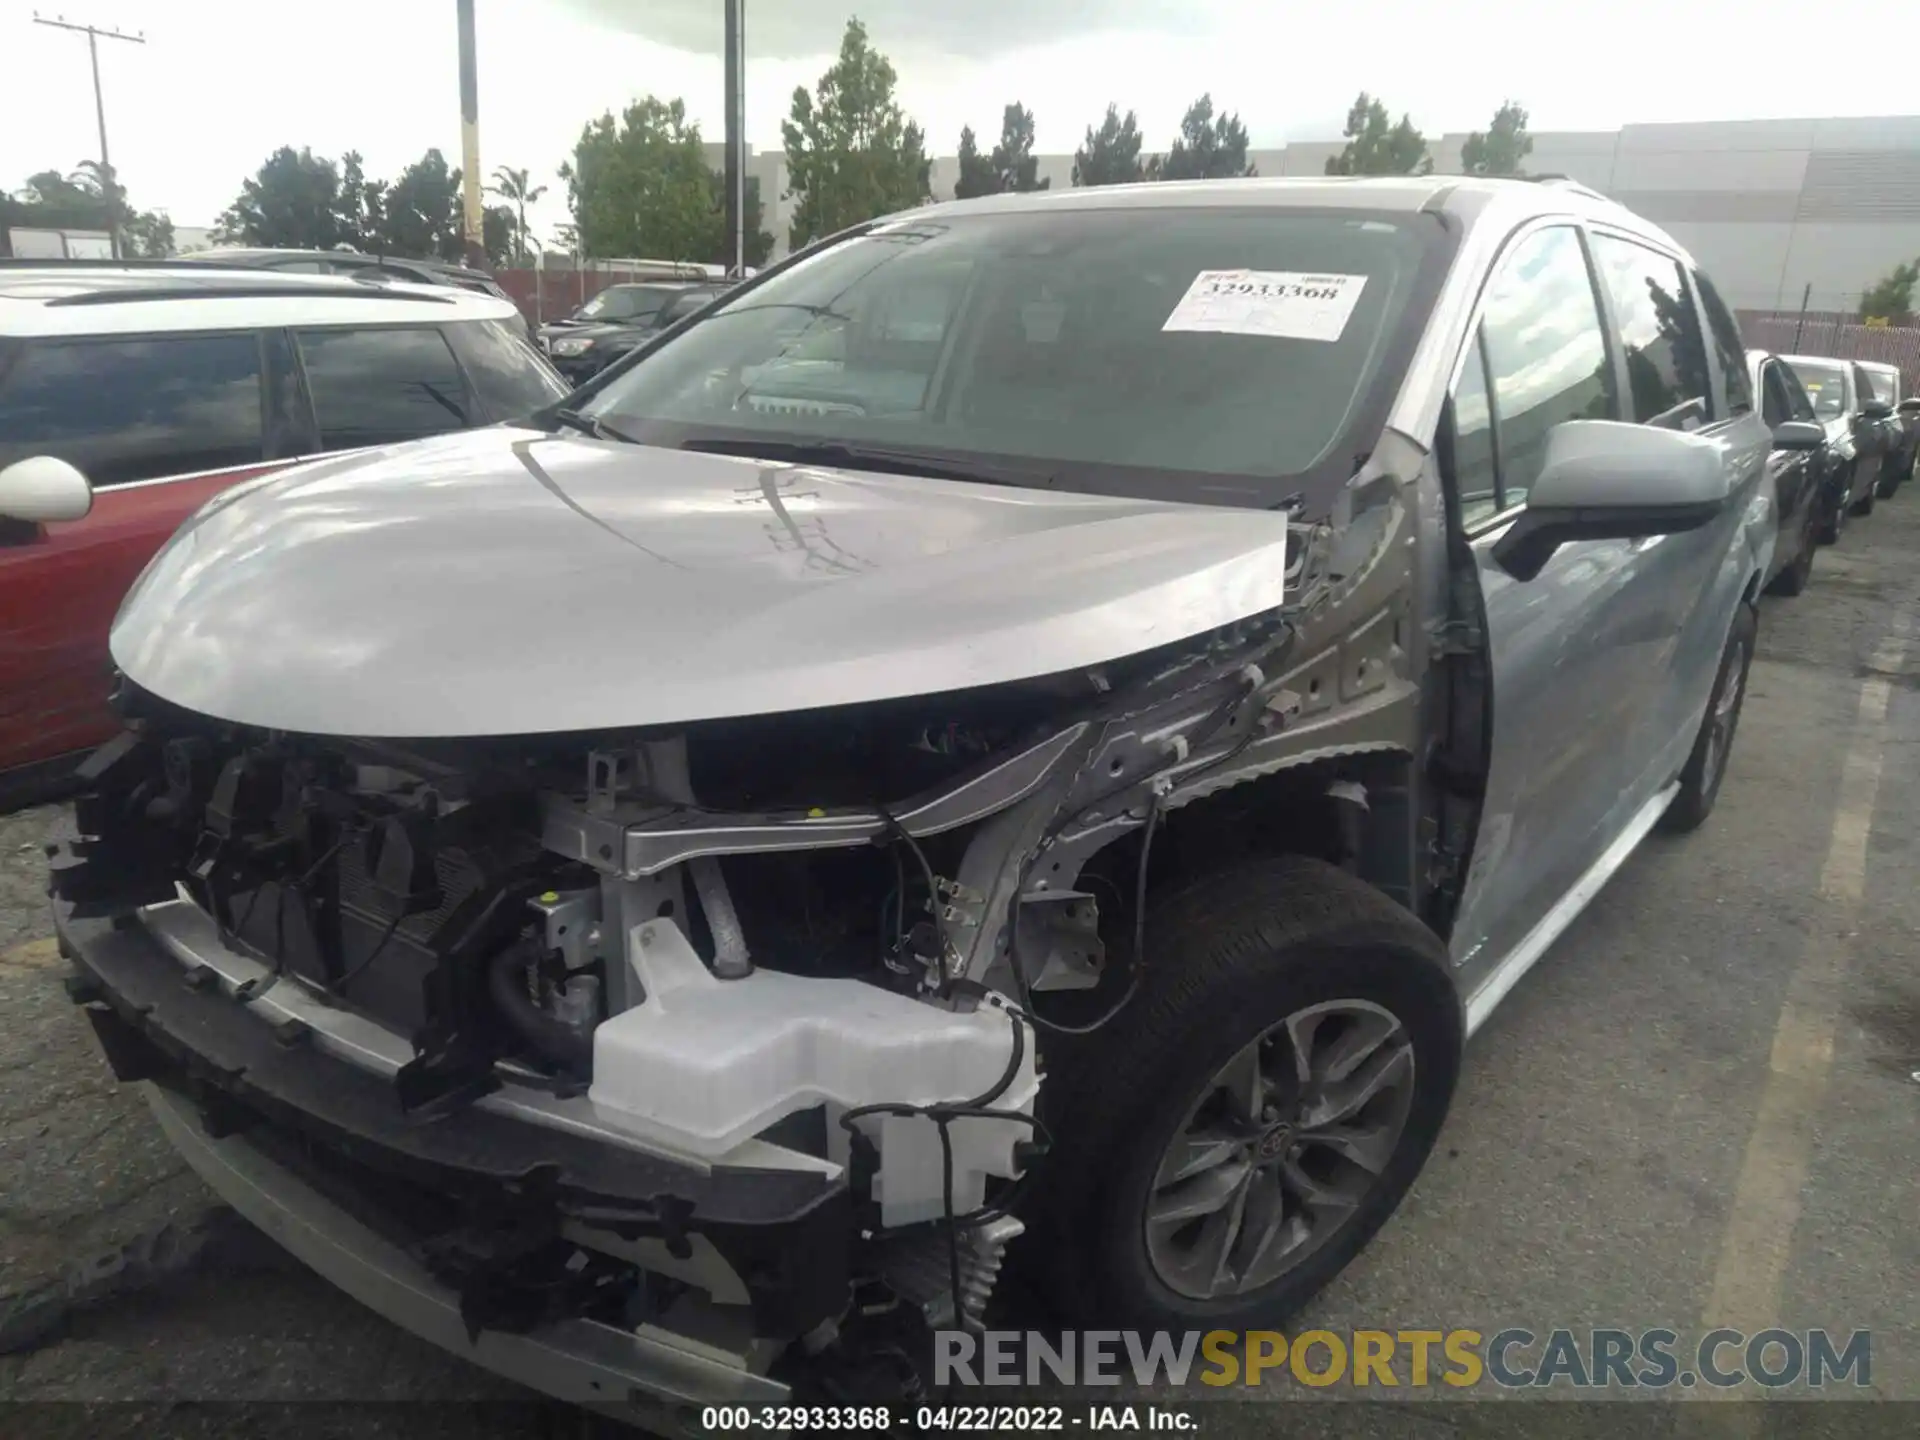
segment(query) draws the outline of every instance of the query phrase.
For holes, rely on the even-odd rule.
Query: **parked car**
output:
[[[305,457],[396,442],[521,417],[551,402],[568,388],[518,334],[509,302],[451,290],[179,267],[39,266],[0,262],[0,805],[57,791],[81,754],[119,729],[106,704],[107,628],[125,589],[175,528],[214,494]]]
[[[1827,431],[1831,450],[1838,462],[1830,476],[1832,521],[1821,537],[1828,543],[1837,540],[1850,515],[1869,515],[1873,510],[1879,469],[1892,441],[1883,423],[1892,413],[1892,409],[1873,397],[1871,385],[1858,362],[1838,358],[1789,355],[1784,357],[1812,401],[1818,418]]]
[[[529,425],[453,437],[270,478],[201,514],[146,570],[113,625],[119,707],[142,725],[102,749],[53,864],[55,923],[116,1073],[146,1081],[170,1139],[222,1195],[316,1268],[416,1333],[557,1395],[756,1405],[801,1393],[888,1393],[936,1326],[980,1320],[1003,1262],[1037,1267],[1073,1323],[1181,1331],[1277,1326],[1359,1253],[1418,1176],[1451,1104],[1465,1043],[1654,826],[1700,827],[1727,775],[1776,527],[1764,494],[1773,446],[1731,312],[1672,237],[1582,187],[1440,176],[1202,182],[991,196],[858,226],[757,277]],[[797,347],[815,356],[805,404],[756,390]]]
[[[1821,536],[1833,527],[1836,490],[1829,477],[1841,466],[1810,399],[1794,371],[1781,358],[1766,351],[1747,351],[1749,385],[1760,401],[1762,416],[1773,437],[1773,449],[1766,462],[1778,528],[1764,588],[1790,597],[1801,593],[1808,582]]]
[[[653,283],[609,286],[565,320],[541,327],[538,338],[557,368],[575,384],[583,383],[665,328],[704,306],[727,289],[724,283]]]
[[[1890,498],[1913,473],[1917,440],[1920,436],[1920,400],[1903,399],[1901,373],[1898,367],[1888,364],[1862,361],[1860,366],[1872,386],[1874,399],[1890,407],[1893,412],[1884,423],[1888,436],[1888,445],[1878,473],[1875,489],[1877,498]]]

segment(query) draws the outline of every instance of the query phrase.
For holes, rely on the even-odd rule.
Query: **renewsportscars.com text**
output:
[[[1709,1330],[1689,1340],[1673,1329],[1558,1328],[1542,1333],[1514,1327],[1488,1333],[1464,1329],[1310,1330],[1291,1337],[1279,1332],[998,1331],[936,1333],[934,1352],[935,1385],[973,1386],[1099,1385],[1249,1387],[1278,1383],[1365,1388],[1569,1387],[1574,1389],[1761,1386],[1767,1388],[1871,1385],[1872,1337],[1869,1331]]]

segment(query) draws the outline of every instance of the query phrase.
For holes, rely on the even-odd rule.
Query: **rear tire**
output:
[[[1680,788],[1659,823],[1671,833],[1685,833],[1697,829],[1712,811],[1727,768],[1743,701],[1757,633],[1757,612],[1752,605],[1743,603],[1735,616],[1696,741],[1680,776]]]
[[[1465,1029],[1443,943],[1409,913],[1358,878],[1315,859],[1283,855],[1253,859],[1206,877],[1163,903],[1148,923],[1149,967],[1133,1003],[1102,1031],[1056,1052],[1041,1103],[1056,1142],[1036,1197],[1035,1234],[1028,1255],[1071,1320],[1084,1324],[1178,1330],[1278,1325],[1341,1271],[1392,1214],[1420,1171],[1444,1121],[1457,1080]],[[1363,1055],[1346,1078],[1312,1068],[1322,1042]],[[1343,1122],[1328,1121],[1360,1081],[1379,1085]]]

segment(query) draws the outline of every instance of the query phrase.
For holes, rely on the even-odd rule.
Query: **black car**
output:
[[[1836,510],[1841,507],[1848,461],[1843,460],[1816,413],[1815,406],[1793,369],[1778,356],[1760,349],[1747,352],[1750,385],[1774,439],[1767,463],[1778,527],[1773,557],[1765,575],[1765,587],[1772,593],[1791,596],[1804,591],[1822,538],[1836,523]]]
[[[1891,442],[1880,467],[1875,492],[1878,498],[1890,498],[1912,473],[1916,454],[1916,442],[1920,440],[1920,400],[1902,397],[1902,377],[1900,369],[1892,364],[1862,361],[1860,367],[1873,387],[1874,399],[1894,408],[1894,414],[1884,423]]]
[[[1876,484],[1882,463],[1894,440],[1886,423],[1893,415],[1892,407],[1875,398],[1869,377],[1857,361],[1832,357],[1789,355],[1781,357],[1803,386],[1814,407],[1815,417],[1826,429],[1834,462],[1826,479],[1830,488],[1831,518],[1821,538],[1829,543],[1837,539],[1849,516],[1871,514],[1876,498]]]
[[[570,317],[539,328],[539,341],[561,373],[576,384],[585,382],[661,330],[700,309],[727,289],[725,284],[663,281],[613,285],[598,293]]]

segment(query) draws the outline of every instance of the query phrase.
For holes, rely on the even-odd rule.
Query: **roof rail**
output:
[[[1549,184],[1597,199],[1604,200],[1610,198],[1589,185],[1563,173],[1546,173],[1519,177],[1536,183]]]
[[[45,269],[54,270],[71,269],[108,270],[117,269],[140,270],[177,268],[184,269],[237,269],[258,267],[244,267],[232,262],[220,262],[173,257],[159,258],[14,257],[0,257],[0,269]]]
[[[153,285],[90,291],[54,297],[44,302],[47,307],[95,306],[153,301],[281,298],[341,298],[378,299],[402,302],[452,304],[451,297],[431,292],[424,287],[401,290],[346,281],[323,285],[298,285],[285,282],[266,281],[215,288],[199,286],[169,286],[157,280]]]

